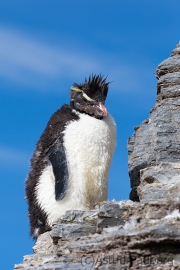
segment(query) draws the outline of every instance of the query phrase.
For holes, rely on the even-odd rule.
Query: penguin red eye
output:
[[[82,100],[86,102],[87,102],[87,100],[82,94]]]

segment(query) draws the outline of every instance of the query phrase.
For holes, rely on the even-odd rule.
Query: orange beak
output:
[[[103,116],[108,116],[108,112],[105,106],[101,103],[100,102],[99,107],[103,113]]]

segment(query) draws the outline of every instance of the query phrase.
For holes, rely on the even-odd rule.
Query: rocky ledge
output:
[[[179,231],[180,225],[180,215],[179,211],[180,205],[180,200],[166,201],[152,201],[143,203],[139,203],[130,201],[110,202],[105,202],[100,205],[98,209],[89,211],[69,211],[53,225],[52,231],[40,235],[33,249],[35,254],[25,256],[23,264],[14,266],[16,270],[39,270],[46,269],[50,270],[71,269],[144,269],[148,270],[153,269],[165,270],[174,269],[179,269],[180,265],[180,235]]]
[[[132,190],[130,194],[130,200],[126,201],[114,201],[101,203],[96,209],[88,211],[67,211],[65,215],[59,218],[50,231],[39,236],[35,245],[33,248],[34,254],[25,256],[22,264],[15,265],[15,270],[39,270],[46,269],[50,270],[71,269],[116,269],[125,270],[146,269],[169,270],[180,269],[180,181],[180,43],[169,58],[161,63],[157,68],[156,75],[158,79],[157,88],[157,98],[155,106],[151,110],[149,118],[144,121],[140,126],[134,128],[134,133],[128,141],[128,151],[129,159],[128,164]]]

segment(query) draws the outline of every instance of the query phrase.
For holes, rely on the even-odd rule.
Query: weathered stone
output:
[[[175,72],[179,72],[180,70],[180,59],[178,55],[173,56],[172,58],[172,56],[160,63],[157,68],[156,73],[157,77],[159,78],[164,75],[167,74],[173,73]]]
[[[58,223],[56,225],[51,232],[51,236],[54,240],[55,239],[58,237],[62,239],[62,240],[66,240],[70,238],[69,237],[77,238],[81,236],[87,236],[87,235],[95,233],[96,229],[96,227],[90,224],[84,224],[83,227],[79,224],[67,224],[63,225]]]
[[[180,239],[179,229],[180,223],[180,200],[170,200],[168,201],[153,201],[142,203],[133,203],[129,201],[113,202],[106,202],[100,205],[100,210],[91,211],[91,215],[94,224],[98,224],[102,217],[107,220],[113,218],[111,217],[124,219],[124,224],[119,226],[113,226],[116,224],[108,224],[107,228],[103,228],[100,233],[94,232],[84,235],[84,228],[85,224],[83,219],[78,219],[79,225],[78,237],[74,237],[74,230],[68,230],[68,239],[63,239],[61,234],[56,234],[56,241],[52,241],[51,236],[54,229],[61,231],[61,226],[64,222],[69,226],[77,225],[77,221],[74,217],[72,221],[72,212],[68,211],[66,215],[54,224],[52,231],[39,236],[34,249],[35,255],[25,256],[23,264],[14,266],[16,270],[23,269],[23,270],[62,269],[155,269],[165,269],[169,270],[176,269],[180,266],[180,251],[179,247]],[[89,216],[88,211],[82,212],[75,211],[77,216]]]
[[[174,169],[170,169],[171,177],[162,172],[163,170],[159,171],[162,163],[180,163],[180,89],[180,54],[173,55],[173,56],[162,62],[157,68],[157,76],[159,80],[157,84],[157,101],[155,105],[151,110],[149,118],[144,121],[135,131],[131,138],[129,138],[128,145],[128,149],[129,159],[128,163],[129,169],[129,174],[131,181],[131,185],[132,191],[130,195],[130,199],[137,201],[140,199],[154,199],[162,197],[161,193],[165,194],[165,190],[163,193],[163,185],[155,185],[155,180],[157,176],[157,170],[160,177],[164,181],[168,179],[168,184],[172,180],[169,178],[173,177]],[[152,184],[150,183],[142,189],[138,187],[143,180],[140,175],[140,171],[147,168],[151,168],[151,174],[149,177],[149,181],[151,177]],[[171,192],[167,192],[167,199],[169,196],[174,196],[178,190],[172,187]],[[177,175],[176,183],[180,183],[180,177]],[[157,193],[155,198],[154,189]],[[150,185],[153,185],[150,192]],[[166,192],[169,188],[165,188]],[[178,44],[178,50],[180,48]],[[175,193],[173,195],[173,189]],[[146,196],[142,195],[146,193]]]
[[[162,199],[167,198],[165,199],[171,198],[178,195],[180,191],[180,184],[179,186],[180,178],[180,163],[162,163],[158,166],[154,166],[141,170],[140,175],[141,182],[138,188],[138,194],[140,198],[141,202],[143,200],[151,200]]]

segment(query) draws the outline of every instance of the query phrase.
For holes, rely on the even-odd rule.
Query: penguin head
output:
[[[74,109],[80,112],[85,113],[89,115],[98,119],[102,119],[103,117],[108,115],[107,109],[104,105],[108,91],[108,87],[109,83],[105,81],[107,77],[105,79],[101,74],[99,75],[93,75],[88,78],[90,79],[85,79],[84,83],[80,84],[74,83],[72,87],[71,88],[70,98],[71,98],[70,102],[70,106]]]

